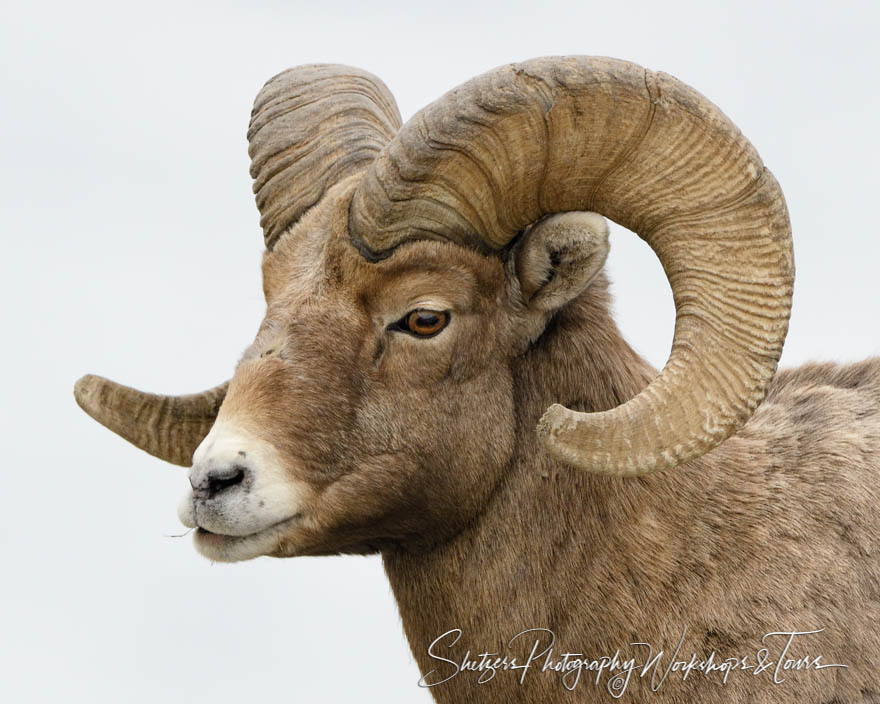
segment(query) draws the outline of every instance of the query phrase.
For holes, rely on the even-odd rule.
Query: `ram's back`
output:
[[[813,363],[796,368],[781,370],[776,376],[765,401],[741,433],[755,455],[754,467],[762,474],[766,489],[778,491],[778,500],[788,507],[787,521],[792,534],[804,528],[805,550],[821,550],[827,545],[809,541],[808,525],[830,537],[836,536],[837,559],[872,566],[875,578],[880,574],[880,356],[853,364]],[[875,580],[869,587],[876,598],[880,582]]]
[[[749,610],[756,626],[784,631],[824,629],[823,633],[806,640],[808,650],[822,652],[825,661],[847,664],[849,669],[835,670],[837,701],[880,701],[880,677],[875,654],[880,651],[880,357],[852,364],[815,363],[779,371],[763,404],[741,432],[713,453],[722,470],[719,483],[712,489],[731,533],[730,540],[737,557],[728,556],[725,585],[734,610],[747,620]],[[773,614],[784,614],[786,623],[768,623]]]
[[[877,485],[880,444],[880,356],[852,364],[816,363],[779,371],[772,384],[765,401],[749,425],[777,441],[778,446],[770,448],[772,456],[782,453],[788,467],[815,483],[818,491],[827,488],[832,492],[851,482],[869,492]]]

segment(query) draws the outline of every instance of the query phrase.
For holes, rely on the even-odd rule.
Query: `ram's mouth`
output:
[[[302,513],[298,513],[248,535],[227,535],[210,531],[201,527],[196,527],[194,533],[194,545],[202,555],[214,561],[233,562],[251,559],[255,557],[283,552],[283,532],[292,525],[302,520]]]

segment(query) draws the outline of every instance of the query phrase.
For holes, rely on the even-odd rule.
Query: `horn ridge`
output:
[[[670,281],[677,313],[672,352],[662,372],[636,397],[614,409],[598,413],[576,413],[558,405],[550,406],[536,429],[546,449],[558,459],[588,471],[618,475],[637,475],[680,464],[707,452],[742,426],[763,398],[775,370],[788,328],[794,273],[790,223],[781,189],[753,146],[712,102],[671,76],[620,60],[591,57],[549,57],[497,68],[452,90],[412,118],[369,166],[352,199],[348,230],[361,250],[379,258],[410,238],[445,238],[466,246],[495,250],[505,248],[519,230],[549,213],[576,210],[595,211],[639,234],[655,251]]]

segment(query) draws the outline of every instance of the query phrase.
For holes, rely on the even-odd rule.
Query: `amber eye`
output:
[[[419,309],[410,312],[393,327],[408,332],[421,337],[429,337],[435,335],[445,328],[449,321],[450,315],[448,311],[438,311]]]

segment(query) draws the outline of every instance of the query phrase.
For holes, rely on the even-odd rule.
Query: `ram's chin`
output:
[[[239,536],[230,536],[211,532],[201,528],[196,528],[194,535],[194,546],[199,553],[210,560],[220,562],[236,562],[249,560],[257,557],[269,555],[278,556],[286,554],[281,525],[276,525],[251,535]]]

